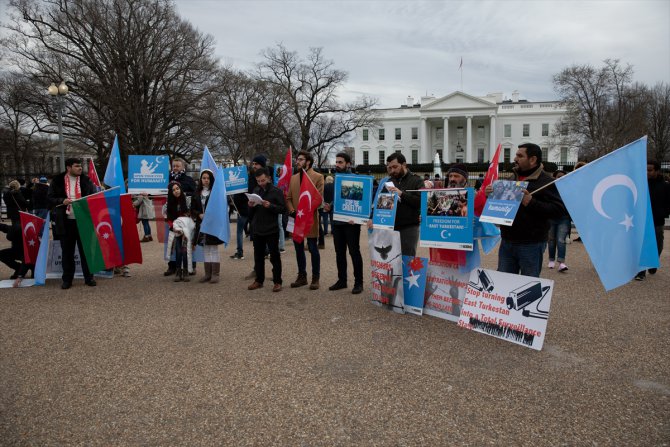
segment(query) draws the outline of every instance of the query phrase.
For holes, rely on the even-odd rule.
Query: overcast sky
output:
[[[350,74],[341,96],[345,101],[363,93],[377,97],[383,107],[398,107],[408,95],[418,98],[427,93],[439,97],[461,89],[460,61],[463,57],[463,91],[480,97],[490,92],[502,92],[509,98],[513,90],[518,90],[523,98],[533,101],[556,99],[551,80],[553,75],[571,64],[590,64],[599,66],[605,58],[617,58],[634,66],[634,80],[652,85],[659,81],[670,82],[670,0],[619,0],[453,1],[357,0],[353,1],[215,0],[176,0],[179,13],[201,31],[214,36],[221,61],[241,69],[249,69],[260,60],[260,51],[281,42],[289,49],[305,55],[309,47],[323,47],[325,56],[335,62],[335,66]]]

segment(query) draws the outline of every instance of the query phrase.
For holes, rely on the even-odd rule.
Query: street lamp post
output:
[[[60,163],[61,172],[65,172],[64,146],[63,138],[62,117],[63,99],[62,97],[68,94],[68,87],[64,81],[61,82],[58,87],[54,82],[48,88],[49,93],[54,99],[58,115],[59,144],[60,154],[61,152]]]

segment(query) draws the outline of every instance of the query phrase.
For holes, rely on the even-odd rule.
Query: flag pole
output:
[[[105,192],[109,192],[120,188],[120,186],[115,186],[106,190],[102,190],[93,194],[91,194],[87,196],[81,197],[77,199],[72,200],[71,204],[72,203],[83,199],[87,199],[89,198],[100,194],[104,194]],[[55,207],[68,206],[61,203]]]

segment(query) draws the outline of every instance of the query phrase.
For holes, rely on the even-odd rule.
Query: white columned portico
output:
[[[432,161],[430,157],[429,150],[429,136],[427,118],[421,118],[421,154],[419,158],[419,163],[427,163]]]
[[[490,132],[489,155],[489,161],[493,161],[492,160],[495,154],[496,146],[496,118],[494,114],[490,114]]]
[[[472,152],[473,148],[472,147],[472,115],[466,115],[467,122],[466,131],[466,162],[471,164],[473,155]]]
[[[444,140],[442,158],[441,162],[447,163],[450,158],[449,153],[449,117],[443,117],[443,134]]]

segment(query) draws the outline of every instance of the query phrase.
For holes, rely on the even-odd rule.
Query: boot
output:
[[[319,289],[319,275],[313,275],[311,283],[309,287],[310,290],[315,290]]]
[[[173,281],[175,282],[179,282],[183,280],[183,272],[181,268],[177,268],[176,270],[175,277]]]
[[[295,282],[291,283],[290,286],[291,288],[295,288],[307,285],[308,284],[307,280],[307,276],[306,273],[299,273]]]
[[[211,278],[212,272],[212,263],[206,262],[204,264],[205,276],[199,280],[200,283],[204,283],[208,282]]]
[[[213,284],[218,283],[219,281],[220,267],[220,263],[216,262],[217,263],[211,263],[211,279],[209,282]]]
[[[194,274],[192,273],[194,272],[189,272],[188,269],[182,269],[182,281],[185,282],[190,282],[189,274],[190,275]]]

